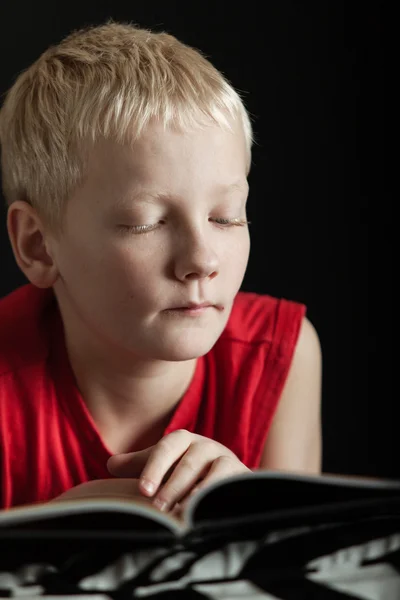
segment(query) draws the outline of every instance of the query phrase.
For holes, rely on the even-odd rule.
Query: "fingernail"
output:
[[[164,511],[165,510],[167,506],[167,502],[160,499],[161,498],[156,498],[153,503],[155,507],[159,509],[160,511]]]
[[[141,482],[141,486],[147,493],[152,494],[154,493],[155,489],[155,484],[152,482],[146,479],[142,479]]]

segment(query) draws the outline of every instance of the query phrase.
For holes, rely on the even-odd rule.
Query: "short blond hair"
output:
[[[2,174],[4,195],[8,205],[17,200],[24,200],[31,204],[51,227],[60,226],[65,201],[83,180],[85,171],[85,142],[94,143],[101,137],[111,138],[121,144],[136,140],[152,118],[160,119],[164,126],[172,125],[184,129],[212,122],[228,127],[232,119],[240,119],[244,129],[250,166],[250,155],[253,138],[251,122],[240,95],[217,69],[197,50],[186,45],[167,33],[152,32],[127,23],[109,22],[103,25],[86,28],[72,33],[57,45],[49,48],[26,70],[20,74],[6,96],[0,115],[0,141],[2,152]]]

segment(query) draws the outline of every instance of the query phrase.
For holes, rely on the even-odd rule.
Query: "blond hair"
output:
[[[116,23],[111,21],[103,25],[82,29],[71,34],[57,45],[48,49],[26,70],[19,76],[7,95],[0,113],[0,142],[2,150],[2,172],[4,196],[9,205],[16,200],[25,200],[33,206],[49,225],[56,227],[60,225],[65,201],[83,180],[85,172],[85,142],[94,143],[100,137],[111,138],[121,144],[136,140],[152,118],[160,119],[164,126],[172,125],[184,129],[212,122],[228,128],[231,119],[240,119],[243,125],[250,164],[250,154],[253,137],[250,119],[239,95],[217,69],[198,51],[186,45],[167,33],[156,33],[125,23]]]

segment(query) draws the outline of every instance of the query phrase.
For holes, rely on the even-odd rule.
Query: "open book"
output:
[[[194,543],[200,539],[211,539],[216,536],[229,538],[233,532],[239,537],[261,529],[275,530],[312,524],[342,522],[358,519],[400,514],[400,481],[384,480],[332,475],[312,476],[262,470],[231,477],[215,483],[202,490],[191,499],[181,520],[161,512],[147,504],[132,500],[113,498],[78,499],[13,508],[0,513],[0,541],[32,538],[46,540],[61,539],[80,542],[86,540],[141,542],[161,544]]]
[[[400,579],[396,574],[396,554],[400,547],[400,482],[335,476],[303,476],[277,472],[259,471],[229,478],[209,486],[192,498],[181,521],[141,501],[117,498],[65,500],[11,509],[0,513],[0,596],[46,597],[113,598],[251,598],[293,598],[295,589],[302,598],[364,598],[370,600],[400,598]]]

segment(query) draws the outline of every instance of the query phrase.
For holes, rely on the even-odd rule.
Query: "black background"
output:
[[[324,359],[323,403],[324,471],[400,478],[392,382],[391,333],[391,276],[386,275],[390,265],[387,249],[382,237],[391,218],[391,205],[383,184],[384,107],[381,14],[380,3],[272,1],[238,3],[236,7],[220,2],[103,2],[85,0],[78,5],[34,2],[0,2],[0,94],[5,92],[19,72],[28,66],[47,46],[58,41],[73,29],[102,22],[110,17],[169,32],[203,51],[241,93],[251,114],[257,140],[250,177],[249,218],[252,222],[252,248],[250,262],[243,286],[245,290],[281,296],[306,303],[309,317],[319,331]],[[13,260],[7,237],[3,210],[0,233],[1,278],[0,297],[24,282]]]

